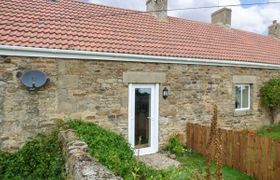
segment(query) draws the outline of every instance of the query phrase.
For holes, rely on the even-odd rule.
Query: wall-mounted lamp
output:
[[[163,90],[162,94],[164,99],[166,99],[169,95],[168,89],[165,87]]]

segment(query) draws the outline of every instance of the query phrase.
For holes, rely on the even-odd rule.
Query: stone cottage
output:
[[[212,116],[212,103],[218,104],[222,128],[240,129],[245,128],[257,128],[269,122],[266,112],[259,104],[259,89],[267,80],[280,76],[280,24],[275,21],[269,28],[269,35],[266,36],[231,28],[231,10],[225,8],[212,14],[212,23],[203,23],[167,16],[167,0],[147,0],[147,13],[86,3],[76,0],[10,0],[0,2],[0,149],[5,150],[15,150],[36,133],[49,130],[54,124],[55,119],[80,119],[97,123],[101,126],[124,135],[130,144],[142,154],[154,153],[167,142],[168,138],[174,133],[185,134],[187,122],[209,124]],[[49,81],[44,87],[36,88],[35,82],[36,76],[32,76],[34,88],[27,89],[20,76],[31,71],[38,70],[48,76]]]

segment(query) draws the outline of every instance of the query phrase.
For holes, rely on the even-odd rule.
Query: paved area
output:
[[[168,157],[167,156],[166,154],[157,153],[155,154],[140,156],[140,161],[144,162],[147,165],[159,170],[161,169],[165,169],[171,167],[177,167],[181,164],[179,162],[175,160]]]

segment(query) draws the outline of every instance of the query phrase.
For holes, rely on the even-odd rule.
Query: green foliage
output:
[[[0,152],[0,179],[65,179],[64,159],[60,150],[58,142],[58,131],[54,131],[51,135],[46,135],[40,134],[30,141],[25,144],[18,152],[14,153],[10,153]]]
[[[260,90],[260,97],[262,105],[266,107],[270,110],[272,118],[272,123],[274,123],[274,112],[280,109],[280,80],[279,78],[277,79],[272,79],[265,83],[263,87]]]
[[[179,156],[183,155],[184,151],[184,147],[183,146],[180,142],[177,136],[174,134],[169,140],[167,147],[166,145],[166,150],[177,156]]]
[[[99,160],[102,164],[106,166],[117,174],[125,179],[148,179],[146,180],[155,179],[178,179],[187,180],[198,179],[202,177],[204,170],[205,166],[203,157],[191,151],[184,151],[177,138],[170,138],[169,149],[176,152],[178,160],[182,163],[182,167],[176,168],[171,168],[164,170],[156,170],[146,166],[138,160],[139,159],[132,154],[134,154],[132,150],[123,137],[114,133],[104,129],[96,125],[91,123],[87,123],[79,121],[71,121],[67,123],[69,127],[75,129],[78,136],[89,145],[89,150],[91,155]],[[246,180],[251,178],[246,175],[241,173],[238,171],[231,168],[224,169],[225,179],[233,179],[228,177],[233,177],[232,174],[234,174],[235,179],[242,179]]]
[[[94,124],[90,123],[86,123],[79,121],[70,121],[68,124],[70,128],[75,129],[80,138],[88,144],[90,150],[90,154],[94,157],[98,159],[101,163],[105,165],[119,175],[126,176],[131,173],[136,162],[133,152],[128,145],[123,137],[112,132],[105,130]]]
[[[262,104],[270,108],[280,108],[280,79],[272,79],[270,80],[264,84],[260,91],[261,99]]]
[[[270,137],[274,139],[280,139],[280,124],[275,125],[265,126],[258,130],[257,129],[257,134],[261,136]]]

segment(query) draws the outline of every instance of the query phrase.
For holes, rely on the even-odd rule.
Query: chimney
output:
[[[212,18],[211,20],[212,24],[218,24],[222,25],[231,26],[231,14],[232,10],[228,8],[223,8],[219,10],[213,13],[212,12],[211,18]]]
[[[280,39],[280,23],[277,22],[277,20],[274,20],[271,26],[269,26],[268,31],[269,29],[268,34],[270,35]]]
[[[160,21],[167,21],[167,3],[168,5],[167,0],[147,0],[146,4],[146,8],[147,12],[149,12],[154,16]]]

